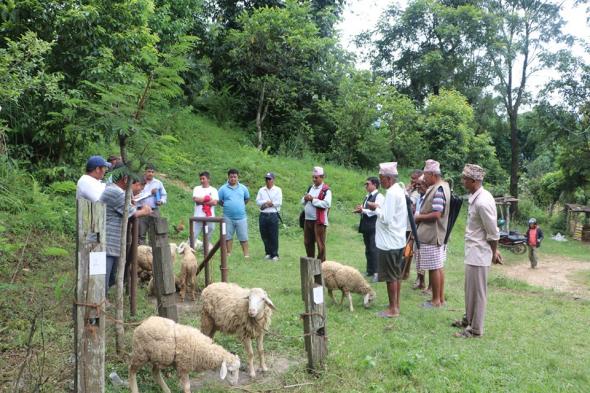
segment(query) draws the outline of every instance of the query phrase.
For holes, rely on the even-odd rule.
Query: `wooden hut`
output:
[[[504,230],[509,233],[510,230],[510,212],[512,204],[518,203],[518,199],[511,196],[504,196],[502,197],[498,197],[494,198],[500,218],[504,219],[505,223]]]
[[[577,204],[565,204],[566,215],[567,219],[567,233],[572,236],[574,240],[590,241],[590,206],[586,206]]]

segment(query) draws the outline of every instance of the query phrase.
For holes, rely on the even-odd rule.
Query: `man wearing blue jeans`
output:
[[[249,258],[248,239],[248,227],[245,207],[249,200],[250,196],[248,188],[238,181],[239,173],[237,169],[230,169],[228,172],[228,181],[218,190],[219,203],[223,208],[223,215],[226,226],[226,230],[227,242],[226,241],[228,255],[231,254],[234,232],[236,234],[241,245],[243,252],[245,258]]]

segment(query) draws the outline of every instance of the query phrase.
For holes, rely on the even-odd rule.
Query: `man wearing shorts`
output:
[[[429,187],[421,204],[419,213],[415,215],[415,221],[418,226],[418,237],[420,241],[420,248],[417,252],[421,269],[429,271],[429,281],[432,286],[432,300],[423,303],[423,307],[427,308],[440,307],[444,305],[444,263],[446,259],[446,246],[444,242],[447,228],[449,213],[446,202],[450,200],[450,188],[448,183],[442,180],[440,164],[436,161],[430,159],[425,162],[424,175],[425,185]]]
[[[199,174],[200,185],[195,187],[193,190],[193,201],[195,202],[194,215],[196,217],[215,217],[215,207],[217,204],[219,199],[217,189],[210,185],[210,175],[208,171],[204,171]],[[196,240],[203,229],[207,232],[202,236],[207,236],[210,248],[212,248],[212,236],[215,226],[214,222],[209,222],[204,226],[200,222],[194,224],[195,228],[195,238]]]
[[[226,226],[227,246],[227,256],[231,254],[233,238],[234,232],[240,242],[243,252],[245,258],[249,258],[248,239],[248,227],[245,207],[249,200],[250,196],[248,188],[238,181],[239,173],[237,169],[230,169],[228,172],[228,181],[218,190],[219,203],[223,208],[223,215]]]
[[[378,258],[378,281],[386,282],[389,302],[388,308],[376,315],[385,318],[396,317],[400,315],[400,300],[401,278],[403,263],[403,249],[406,243],[405,235],[408,216],[404,190],[397,182],[398,174],[396,162],[380,163],[379,175],[381,184],[386,190],[385,199],[382,206],[374,202],[368,203],[368,207],[377,213],[375,240]]]

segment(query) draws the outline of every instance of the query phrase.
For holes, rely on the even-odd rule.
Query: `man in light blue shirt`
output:
[[[218,190],[219,203],[223,208],[223,212],[224,222],[226,226],[227,246],[227,256],[231,254],[234,233],[236,233],[241,245],[243,252],[245,258],[249,258],[248,239],[248,228],[246,210],[246,205],[251,197],[248,188],[238,181],[239,173],[238,169],[230,169],[228,172],[228,181]]]
[[[148,164],[145,169],[144,176],[144,180],[145,184],[143,189],[139,195],[135,199],[137,208],[140,208],[147,205],[152,209],[151,216],[160,217],[160,213],[159,208],[167,202],[167,194],[162,182],[154,177],[155,172],[155,168],[152,164]],[[138,230],[138,243],[141,245],[146,244],[146,235],[148,228],[148,216],[144,216],[138,220],[139,225]]]

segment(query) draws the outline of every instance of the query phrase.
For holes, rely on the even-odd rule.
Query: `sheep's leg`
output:
[[[330,297],[332,300],[333,304],[336,304],[336,301],[334,297],[332,289],[328,289],[328,293]]]
[[[187,278],[183,271],[180,280],[180,290],[179,295],[181,303],[182,302],[184,302],[184,300],[186,292],[186,286],[187,288],[186,280]]]
[[[269,371],[268,370],[268,368],[265,362],[264,345],[263,347],[264,337],[264,333],[262,333],[258,336],[257,341],[257,349],[260,361],[260,366],[263,372]]]
[[[129,375],[128,380],[129,385],[130,393],[139,393],[136,376],[138,368],[137,366],[130,365],[128,375]]]
[[[203,313],[201,315],[201,332],[211,338],[213,338],[214,335],[216,331],[215,324],[214,320],[209,316]]]
[[[165,393],[171,393],[171,392],[164,380],[163,380],[161,372],[158,366],[157,365],[153,365],[152,369],[152,373],[153,377],[158,384],[164,392]]]
[[[343,290],[341,290],[341,294],[342,294],[339,304],[341,306],[342,306],[345,295],[345,291]]]
[[[190,388],[190,381],[188,372],[184,371],[185,372],[180,372],[179,371],[181,384],[183,388],[183,392],[186,393],[191,393]]]
[[[244,341],[245,351],[246,349],[248,360],[248,369],[250,377],[253,378],[257,375],[256,374],[254,366],[254,355],[251,338],[245,338]]]
[[[191,281],[190,279],[191,285],[191,297],[192,301],[195,301],[196,299],[196,289],[197,285],[196,280],[196,275],[192,274],[191,275]]]
[[[353,306],[352,297],[350,292],[348,290],[347,295],[349,303],[349,308],[352,313],[354,311]]]

